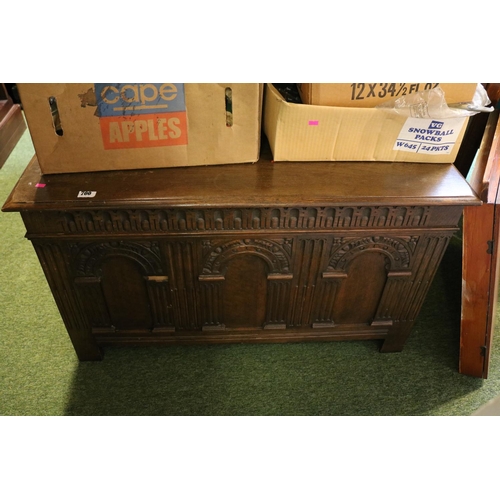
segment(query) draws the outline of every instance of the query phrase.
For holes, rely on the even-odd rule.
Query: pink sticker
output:
[[[47,184],[41,183],[37,183],[36,186],[38,188],[44,188],[46,185]]]
[[[311,126],[317,126],[319,125],[319,121],[317,120],[311,120],[307,123]]]

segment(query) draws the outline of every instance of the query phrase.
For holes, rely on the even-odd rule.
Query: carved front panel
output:
[[[325,207],[263,208],[233,209],[97,210],[50,214],[43,223],[58,230],[57,244],[37,243],[40,259],[49,266],[58,265],[61,273],[66,273],[72,285],[63,284],[64,280],[50,276],[56,300],[69,311],[67,321],[75,324],[74,330],[87,330],[101,342],[117,339],[195,339],[229,340],[253,333],[255,338],[322,338],[368,334],[378,338],[411,325],[419,311],[453,229],[425,229],[434,215],[434,207]],[[31,223],[41,216],[32,213]]]
[[[419,308],[449,239],[448,234],[424,235],[353,235],[347,232],[337,235],[317,235],[313,233],[285,237],[221,238],[191,238],[74,243],[70,243],[75,286],[95,334],[114,334],[128,331],[154,335],[197,331],[212,332],[228,332],[242,330],[322,329],[386,327],[402,321],[413,321]]]

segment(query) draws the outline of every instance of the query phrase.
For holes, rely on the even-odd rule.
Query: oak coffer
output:
[[[400,351],[410,332],[447,245],[458,224],[464,206],[481,203],[453,164],[352,162],[272,163],[269,151],[264,151],[256,164],[42,175],[35,156],[4,205],[3,211],[19,211],[80,361],[101,359],[103,345],[236,342],[279,342],[316,340],[381,339],[381,352]]]

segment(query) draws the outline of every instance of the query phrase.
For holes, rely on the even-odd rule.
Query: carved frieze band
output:
[[[65,212],[58,214],[58,226],[65,234],[83,234],[141,233],[150,232],[166,233],[187,232],[257,230],[283,230],[298,229],[302,230],[340,228],[425,227],[432,207],[319,207],[215,209],[181,210],[174,209],[160,210],[96,210]]]

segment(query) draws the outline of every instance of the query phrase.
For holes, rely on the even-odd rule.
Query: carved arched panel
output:
[[[290,270],[291,251],[292,241],[287,239],[272,240],[256,239],[239,239],[220,242],[207,240],[203,242],[203,260],[202,273],[199,278],[203,303],[204,329],[240,328],[244,326],[254,328],[284,328],[290,289],[289,283],[292,277]]]
[[[115,331],[157,331],[173,329],[173,320],[171,316],[171,300],[168,285],[168,278],[163,272],[158,245],[154,242],[132,242],[115,241],[103,243],[77,244],[71,246],[74,257],[75,285],[93,329],[94,333],[111,333]]]

